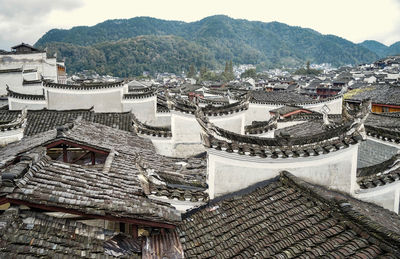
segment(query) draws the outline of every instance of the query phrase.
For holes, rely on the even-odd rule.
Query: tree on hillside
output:
[[[323,71],[319,70],[310,68],[310,61],[307,61],[306,64],[306,68],[300,68],[294,72],[296,73],[294,74],[301,75],[318,75]]]
[[[196,69],[194,65],[192,64],[191,63],[189,70],[189,71],[187,75],[188,78],[194,78],[196,75]]]
[[[249,69],[242,73],[240,77],[243,78],[247,78],[249,77],[255,79],[257,76],[256,69],[252,68],[254,69]]]
[[[231,59],[230,61],[225,63],[225,67],[224,71],[222,75],[224,79],[224,81],[230,81],[234,79],[235,78],[233,70],[233,66],[232,61]]]
[[[207,72],[207,68],[204,66],[203,65],[200,69],[200,78],[203,78],[204,76]]]

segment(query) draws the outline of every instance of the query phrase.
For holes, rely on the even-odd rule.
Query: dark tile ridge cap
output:
[[[42,83],[42,79],[29,80],[23,79],[23,85],[35,84]]]
[[[376,205],[358,200],[346,194],[336,191],[330,190],[325,187],[309,183],[297,177],[286,171],[282,171],[280,174],[280,179],[283,184],[294,186],[296,189],[300,190],[312,199],[316,199],[322,202],[322,206],[334,216],[341,218],[343,223],[360,235],[364,235],[367,233],[372,236],[368,240],[373,243],[377,244],[398,257],[400,257],[400,234],[392,231],[378,223],[356,209],[352,203],[356,202],[369,205],[381,209],[390,214],[394,213]]]
[[[249,99],[245,98],[237,102],[217,107],[215,106],[211,106],[200,108],[207,116],[222,116],[243,111],[248,109]],[[196,113],[197,105],[185,100],[179,100],[175,98],[167,97],[167,102],[170,109],[185,113],[192,114]]]
[[[125,81],[121,81],[113,82],[109,83],[109,82],[94,83],[70,84],[62,84],[45,81],[44,82],[43,86],[45,87],[61,89],[78,90],[91,90],[107,88],[114,88],[121,87],[123,86]]]
[[[212,105],[201,108],[204,113],[208,116],[221,116],[234,113],[237,113],[248,109],[249,105],[249,97],[237,102],[220,106],[212,106]]]
[[[358,169],[357,174],[357,182],[361,189],[371,189],[376,187],[385,185],[393,183],[397,183],[400,178],[400,171],[399,167],[400,167],[399,161],[400,155],[398,153],[389,159],[379,164],[364,168]]]
[[[155,137],[159,137],[168,138],[172,137],[172,134],[171,127],[167,127],[151,126],[139,121],[133,113],[132,114],[132,122],[134,130],[137,134],[143,134]]]
[[[152,90],[153,91],[149,91],[138,93],[128,93],[123,95],[123,99],[142,99],[154,96],[156,95],[156,91]]]
[[[18,99],[33,100],[45,100],[45,98],[44,94],[41,95],[25,94],[12,91],[7,85],[6,91],[7,89],[7,96],[10,97]]]
[[[33,113],[48,112],[66,113],[71,112],[91,112],[96,113],[92,110],[94,110],[94,106],[91,107],[87,109],[78,109],[62,110],[50,109],[44,108],[40,110],[29,110],[29,113]]]
[[[393,129],[393,130],[386,128],[368,125],[365,125],[365,130],[366,128],[367,135],[381,140],[389,142],[400,143],[400,131],[398,131]]]
[[[203,143],[206,147],[226,150],[228,153],[236,152],[240,154],[255,156],[257,152],[262,157],[272,156],[273,158],[290,157],[294,155],[292,151],[301,151],[302,154],[309,151],[314,155],[319,155],[347,147],[350,145],[355,144],[364,139],[364,137],[357,129],[358,124],[347,123],[339,125],[338,127],[330,128],[329,131],[308,137],[289,138],[285,136],[281,136],[273,138],[264,138],[255,136],[251,136],[239,134],[220,128],[209,122],[200,109],[196,110],[196,118],[198,122],[203,130],[201,134]],[[341,147],[336,147],[337,144]]]
[[[400,154],[395,154],[390,158],[380,163],[373,165],[357,169],[357,176],[358,178],[375,175],[384,171],[390,168],[394,165],[393,163],[400,158]]]
[[[23,72],[23,68],[21,67],[19,68],[14,68],[0,69],[0,73],[16,73]]]
[[[245,126],[245,134],[260,134],[265,133],[274,129],[277,129],[277,123],[279,119],[279,116],[273,116],[267,121],[253,121],[251,125],[249,125]]]
[[[129,88],[128,93],[137,93],[137,94],[139,93],[152,92],[156,90],[152,87],[144,87],[142,88],[136,88],[130,89]]]

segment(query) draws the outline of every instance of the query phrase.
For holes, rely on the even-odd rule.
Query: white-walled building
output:
[[[66,81],[65,66],[63,62],[57,62],[56,57],[48,57],[46,51],[40,50],[24,43],[23,43],[13,47],[11,52],[3,51],[0,54],[0,95],[6,95],[7,93],[6,88],[7,86],[14,91],[25,94],[41,94],[41,81],[42,79],[51,81],[56,83],[60,82],[62,83]]]
[[[307,109],[313,111],[321,113],[324,110],[326,110],[328,114],[342,114],[342,95],[338,95],[333,97],[327,98],[321,100],[317,100],[292,92],[284,91],[272,92],[258,91],[254,91],[250,93],[251,97],[250,99],[249,108],[246,113],[246,125],[250,124],[254,121],[266,121],[271,118],[270,111],[285,106],[289,105],[293,105]]]
[[[201,128],[196,119],[195,114],[197,108],[194,104],[186,101],[173,99],[169,97],[170,114],[171,122],[170,127],[152,127],[143,123],[139,120],[135,122],[135,126],[137,133],[151,139],[158,153],[163,155],[177,157],[186,157],[195,155],[205,151],[205,149],[200,139]],[[217,106],[209,106],[198,108],[205,112],[211,121],[219,126],[238,133],[244,133],[244,125],[245,115],[248,105],[248,100],[243,100],[239,102],[216,107]]]
[[[24,136],[24,131],[26,126],[27,118],[27,111],[23,110],[19,116],[17,118],[10,121],[2,122],[0,125],[0,148],[10,143],[15,142],[21,140]]]
[[[209,194],[211,198],[216,197],[245,188],[258,182],[276,177],[280,171],[289,170],[295,175],[312,183],[318,184],[349,193],[353,193],[357,189],[356,177],[357,165],[358,143],[363,140],[363,133],[358,130],[362,125],[348,123],[327,127],[325,133],[313,135],[312,131],[308,137],[296,137],[292,138],[283,136],[272,138],[263,138],[238,134],[223,129],[214,125],[199,112],[198,120],[203,129],[202,138],[204,144],[207,148],[208,156],[208,176]]]

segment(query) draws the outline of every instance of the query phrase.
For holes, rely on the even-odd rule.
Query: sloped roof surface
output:
[[[177,229],[186,257],[191,258],[230,258],[234,257],[243,258],[315,258],[325,256],[332,258],[375,258],[379,256],[386,256],[392,258],[400,256],[400,246],[398,234],[376,226],[369,218],[365,218],[361,212],[370,211],[369,214],[377,213],[376,206],[357,201],[341,194],[332,192],[325,189],[321,191],[291,175],[287,173],[282,173],[279,180],[265,183],[254,188],[245,193],[232,194],[215,201],[204,207],[190,212]],[[392,227],[392,231],[399,230],[399,218],[380,208],[380,214],[391,214],[383,220]],[[342,200],[345,198],[352,199],[349,201]]]

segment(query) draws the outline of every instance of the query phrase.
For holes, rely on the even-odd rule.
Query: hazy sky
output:
[[[149,16],[164,19],[190,22],[199,20],[207,16],[218,14],[224,14],[234,18],[238,18],[268,22],[277,21],[293,25],[310,28],[325,34],[333,34],[357,43],[367,39],[373,39],[389,45],[400,40],[400,0],[261,0],[124,0],[0,0],[0,49],[9,50],[11,46],[24,42],[34,44],[44,33],[53,28],[61,28],[68,29],[74,26],[81,25],[91,26],[108,19],[129,18],[140,16]]]

